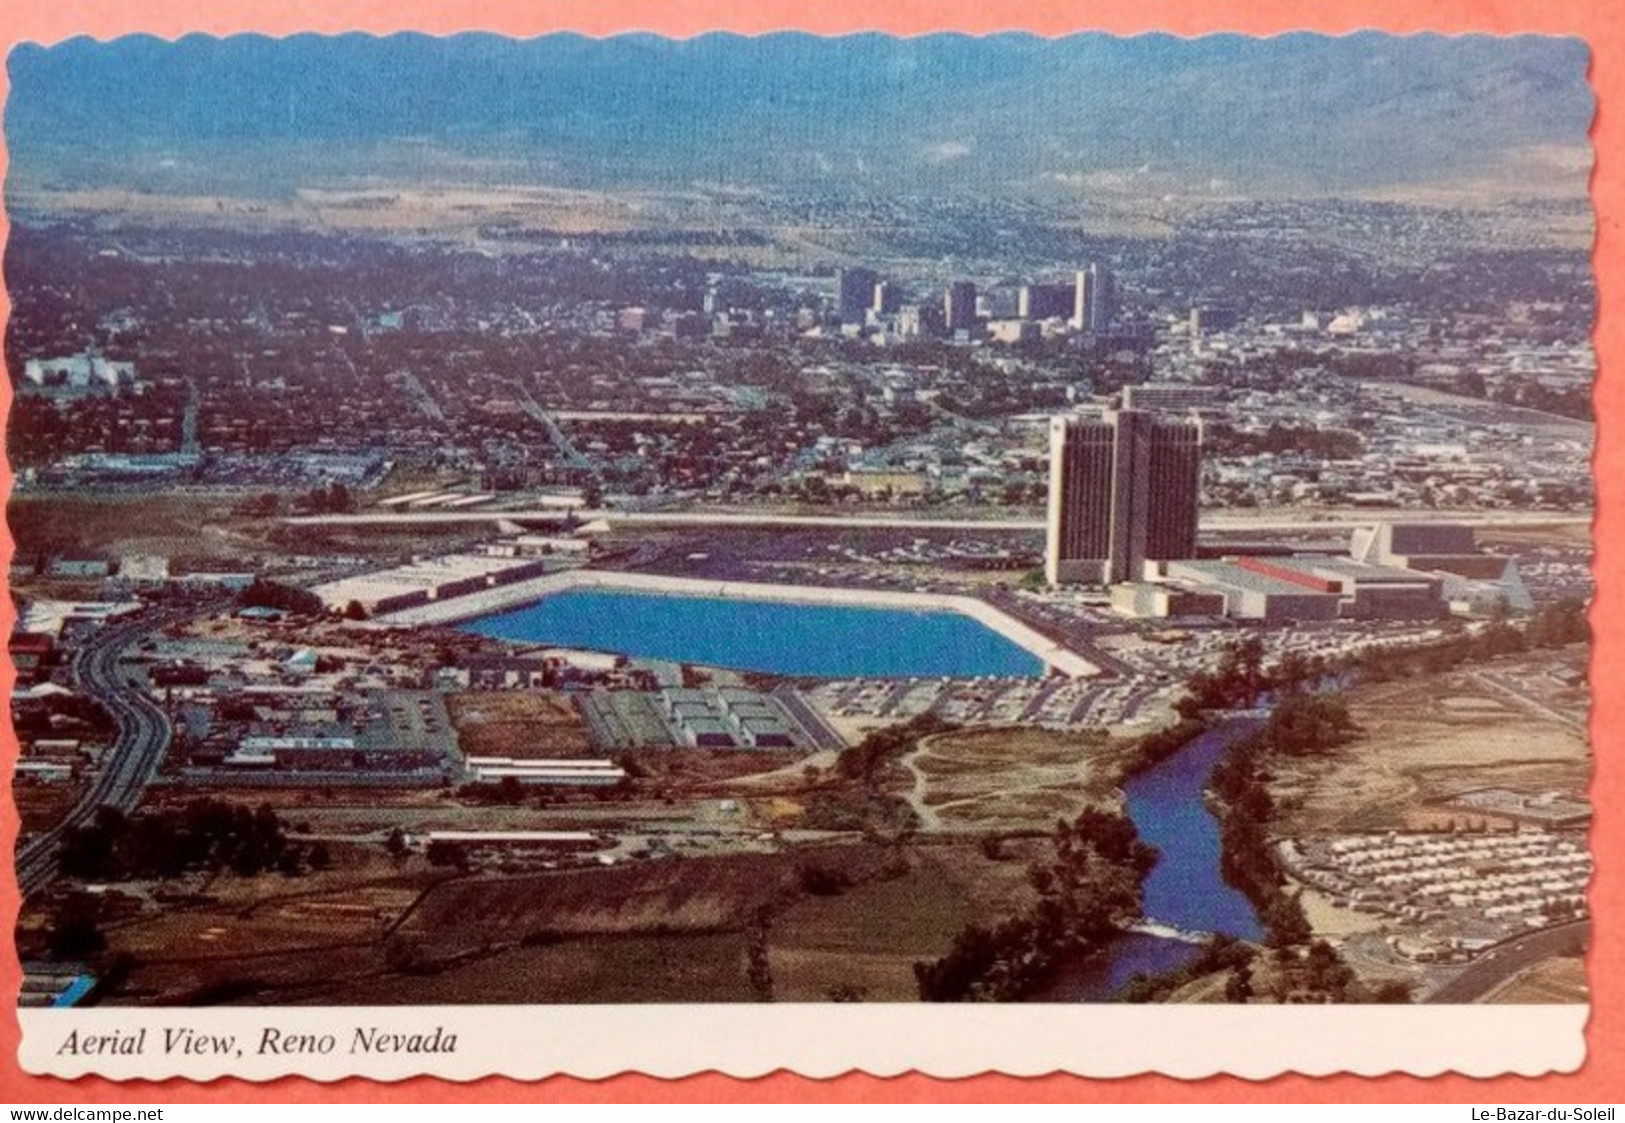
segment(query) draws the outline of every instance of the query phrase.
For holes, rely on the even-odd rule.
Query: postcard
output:
[[[31,1078],[135,1080],[834,1075],[1541,1077],[1599,1090],[1595,834],[1610,816],[1594,736],[1612,704],[1592,656],[1605,648],[1598,330],[1597,46],[1573,28],[1501,29],[1032,28],[1016,17],[988,33],[512,27],[415,33],[42,36],[10,46],[4,111],[8,418],[17,1058]]]

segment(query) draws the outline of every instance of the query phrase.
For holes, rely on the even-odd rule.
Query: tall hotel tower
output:
[[[1196,553],[1202,433],[1200,422],[1176,420],[1139,410],[1107,410],[1097,417],[1058,417],[1051,420],[1051,457],[1045,574],[1051,584],[1088,583],[1108,584],[1141,579],[1147,560],[1189,559]]]
[[[1117,315],[1116,283],[1109,269],[1095,262],[1076,274],[1074,290],[1074,308],[1071,323],[1074,328],[1095,333],[1104,333],[1110,329]]]

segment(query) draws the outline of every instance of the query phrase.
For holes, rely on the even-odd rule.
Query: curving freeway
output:
[[[16,868],[20,893],[25,897],[48,883],[57,874],[59,845],[68,828],[90,824],[101,806],[111,806],[127,812],[135,807],[159,765],[171,738],[169,718],[144,690],[124,680],[118,665],[124,651],[144,636],[191,614],[171,610],[140,613],[140,619],[110,624],[91,638],[75,655],[72,672],[81,692],[96,699],[112,717],[116,731],[114,742],[104,754],[102,766],[91,784],[60,824],[18,846]]]
[[[1429,1004],[1459,1004],[1479,1001],[1522,971],[1546,959],[1559,955],[1583,954],[1589,943],[1590,919],[1582,919],[1542,929],[1505,941],[1482,953],[1465,970],[1425,999]]]

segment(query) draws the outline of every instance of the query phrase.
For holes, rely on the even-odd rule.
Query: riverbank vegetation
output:
[[[1341,696],[1293,693],[1284,696],[1261,727],[1239,741],[1216,767],[1209,783],[1221,829],[1221,872],[1226,881],[1250,899],[1267,931],[1271,946],[1293,947],[1306,941],[1312,933],[1299,903],[1283,890],[1285,878],[1269,834],[1275,808],[1269,789],[1269,762],[1272,754],[1307,755],[1325,752],[1352,739],[1358,733]]]
[[[1444,636],[1424,644],[1407,646],[1378,645],[1346,660],[1341,668],[1354,672],[1363,682],[1384,682],[1420,674],[1445,672],[1505,655],[1521,654],[1536,649],[1555,650],[1591,640],[1586,603],[1574,597],[1553,602],[1520,619],[1500,614],[1475,630],[1454,621],[1446,622]]]
[[[894,791],[900,760],[926,737],[955,728],[929,711],[900,724],[870,732],[860,743],[841,752],[829,773],[815,779],[795,797],[801,806],[799,825],[809,829],[836,831],[857,831],[888,836],[909,832],[919,825],[910,804]]]

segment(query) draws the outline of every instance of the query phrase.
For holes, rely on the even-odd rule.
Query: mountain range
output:
[[[459,167],[497,169],[502,178],[584,186],[707,184],[754,191],[1214,193],[1265,196],[1371,192],[1481,182],[1516,191],[1584,194],[1594,100],[1586,79],[1588,48],[1566,38],[1363,34],[1340,37],[1296,33],[1272,38],[1077,35],[1049,40],[1026,34],[820,37],[790,32],[754,38],[719,33],[678,41],[641,33],[598,39],[562,34],[521,41],[487,34],[185,38],[172,42],[145,36],[18,46],[10,55],[5,127],[14,176],[166,190],[165,172],[236,169],[243,189],[281,190],[300,181],[388,174],[454,175]]]

